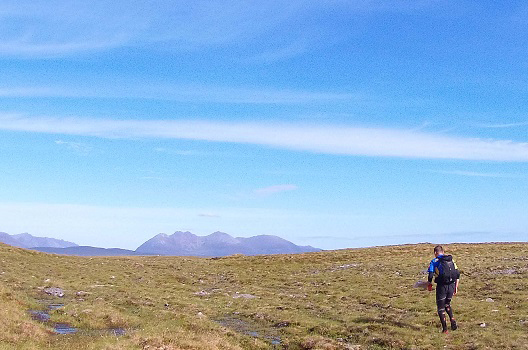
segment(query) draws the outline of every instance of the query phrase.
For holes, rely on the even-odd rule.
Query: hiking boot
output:
[[[457,324],[455,320],[452,320],[451,323],[451,330],[453,330],[453,331],[457,329],[458,328]]]

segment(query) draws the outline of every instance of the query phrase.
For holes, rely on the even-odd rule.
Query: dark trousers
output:
[[[442,324],[443,331],[447,331],[447,324],[445,315],[446,311],[448,315],[452,324],[454,321],[453,312],[450,304],[454,293],[455,287],[455,283],[444,285],[446,284],[437,284],[436,291],[436,297],[437,309],[440,320]]]

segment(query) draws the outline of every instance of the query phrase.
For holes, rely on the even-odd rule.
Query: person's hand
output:
[[[458,290],[458,286],[455,286],[455,287],[454,291],[453,296],[457,294]]]
[[[428,283],[427,288],[428,291],[432,291],[433,290],[433,286],[432,283]]]

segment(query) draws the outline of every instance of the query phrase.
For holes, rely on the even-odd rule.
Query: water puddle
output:
[[[77,328],[71,327],[69,324],[65,323],[56,323],[54,327],[54,331],[58,334],[72,334],[77,333]]]
[[[281,338],[274,333],[272,329],[268,329],[248,321],[243,320],[239,318],[227,317],[214,321],[224,327],[228,328],[242,334],[262,339],[269,342],[273,345],[281,345]]]
[[[115,328],[113,329],[109,329],[110,334],[116,336],[122,336],[126,335],[126,330],[122,328]]]
[[[65,305],[63,304],[48,304],[47,307],[49,310],[56,310],[61,308]]]
[[[33,310],[29,310],[29,312],[32,318],[40,322],[47,322],[50,320],[50,316],[48,312],[49,311],[41,311]]]
[[[49,312],[62,308],[65,304],[55,303],[49,303],[49,300],[39,300],[39,304],[40,303],[45,305],[45,310],[30,310],[28,311],[32,318],[37,321],[44,323],[50,322],[51,317]],[[82,330],[82,334],[93,335],[104,335],[123,336],[127,334],[126,330],[122,328],[109,328],[111,329],[95,330]],[[75,334],[79,332],[79,329],[74,327],[67,323],[53,323],[52,327],[54,332],[59,335],[64,335]]]
[[[39,302],[46,305],[46,310],[29,310],[30,315],[33,319],[43,323],[47,323],[51,320],[50,311],[57,310],[63,307],[65,304],[52,303],[48,303],[44,300],[39,300]],[[73,334],[77,332],[77,328],[73,327],[66,323],[53,323],[53,329],[56,334]]]

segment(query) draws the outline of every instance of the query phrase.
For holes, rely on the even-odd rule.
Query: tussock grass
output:
[[[336,349],[528,349],[528,244],[455,244],[447,246],[448,253],[453,254],[462,273],[460,289],[452,303],[460,328],[446,336],[441,334],[435,306],[434,293],[413,289],[414,281],[427,278],[424,272],[432,256],[432,244],[331,251],[294,255],[254,256],[233,256],[221,258],[165,257],[76,257],[52,255],[0,245],[0,349],[234,349]],[[51,318],[49,326],[31,319],[28,310],[45,308],[46,301],[64,303],[64,307],[50,312]],[[52,332],[53,322],[64,322],[80,329],[75,335],[57,335]],[[66,291],[61,299],[48,296],[41,290],[46,287],[60,287]],[[107,330],[124,328],[127,334],[117,337]]]
[[[48,333],[44,326],[33,322],[28,318],[24,309],[30,305],[30,303],[26,301],[17,298],[14,293],[10,291],[2,285],[0,285],[0,305],[2,306],[0,309],[0,329],[2,330],[0,333],[0,344],[4,344],[13,346],[21,343],[28,339],[33,339],[37,341],[43,340],[47,337]]]

